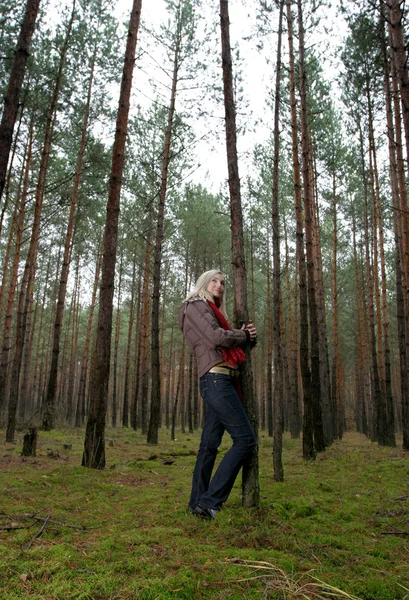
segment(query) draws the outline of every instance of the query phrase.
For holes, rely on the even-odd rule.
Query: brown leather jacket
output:
[[[221,328],[212,310],[204,300],[198,297],[194,297],[188,301],[183,302],[179,310],[179,327],[183,333],[191,351],[196,357],[197,362],[198,376],[200,377],[209,371],[209,369],[224,361],[219,347],[245,346],[248,338],[244,330],[237,329],[225,330]]]

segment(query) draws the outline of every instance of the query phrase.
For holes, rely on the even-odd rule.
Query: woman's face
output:
[[[224,278],[222,274],[215,274],[212,278],[208,285],[207,290],[214,298],[218,298],[222,300],[224,292],[225,283]]]

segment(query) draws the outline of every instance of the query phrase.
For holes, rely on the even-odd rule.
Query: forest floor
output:
[[[190,481],[200,434],[178,434],[177,440],[172,442],[168,431],[162,430],[158,447],[147,445],[140,433],[122,429],[106,429],[107,468],[102,471],[81,468],[84,430],[62,429],[39,433],[36,457],[21,457],[23,432],[18,433],[15,444],[4,443],[5,431],[0,429],[0,599],[31,598],[48,600],[89,599],[102,600],[221,599],[225,600],[353,598],[363,600],[402,600],[409,597],[409,454],[398,448],[381,448],[361,435],[350,432],[311,462],[302,461],[300,440],[283,439],[284,483],[275,483],[272,474],[272,439],[262,432],[260,439],[260,509],[246,509],[241,506],[241,488],[239,479],[222,512],[212,521],[204,521],[187,512]],[[222,454],[230,445],[227,438],[220,449]]]

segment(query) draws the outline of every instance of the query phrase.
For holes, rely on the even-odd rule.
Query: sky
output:
[[[263,37],[257,32],[258,21],[257,16],[258,0],[229,0],[229,6],[231,47],[239,47],[241,59],[240,70],[244,95],[244,103],[237,107],[239,127],[245,125],[239,131],[238,139],[239,169],[241,179],[245,180],[254,168],[252,162],[252,152],[255,145],[266,140],[270,136],[272,128],[272,114],[265,101],[273,85],[275,70],[278,11],[275,9],[270,20],[271,31]],[[193,122],[194,133],[198,142],[194,148],[196,163],[201,165],[192,170],[192,174],[186,180],[204,184],[212,193],[226,192],[227,168],[225,145],[223,134],[217,139],[213,136],[207,139],[206,135],[212,126],[204,119],[199,119]],[[328,80],[335,80],[340,67],[339,53],[337,47],[346,32],[346,25],[342,18],[337,14],[338,0],[333,0],[332,7],[327,1],[325,7],[317,11],[321,18],[319,27],[314,29],[314,38],[307,40],[323,58],[324,73]],[[148,83],[149,69],[138,69],[138,62],[134,74],[131,104],[136,108],[138,104],[146,107],[155,100],[155,92]],[[167,20],[166,0],[142,0],[141,24],[155,31],[159,31],[160,24]],[[133,0],[112,0],[114,14],[124,24],[123,35],[125,48],[126,32]],[[218,25],[219,17],[219,0],[202,0],[202,4],[206,9],[206,15]],[[216,119],[222,127],[224,115],[222,103],[216,109]],[[116,109],[120,81],[117,90],[112,89],[113,105]],[[50,0],[56,4],[51,10],[57,16],[60,11],[59,0]],[[220,36],[217,32],[216,45],[215,52],[220,52]],[[333,86],[334,98],[339,97],[339,90],[335,82]],[[237,73],[237,66],[233,56],[233,72]],[[143,31],[138,41],[142,46],[144,37]],[[221,63],[219,67],[220,85],[222,85]],[[158,69],[155,74],[156,79],[160,76]]]
[[[247,96],[248,108],[246,120],[251,130],[254,122],[265,110],[265,99],[267,91],[268,78],[274,73],[273,66],[267,65],[265,59],[261,58],[255,47],[255,42],[247,41],[253,32],[255,20],[248,17],[249,10],[240,0],[232,1],[230,8],[230,27],[231,45],[240,44],[240,49],[244,63],[242,67],[243,71],[245,95]],[[196,153],[201,166],[192,173],[191,179],[195,182],[202,182],[216,194],[227,180],[227,164],[225,156],[224,138],[217,141],[213,138],[209,144],[205,139],[196,145]],[[166,0],[144,0],[142,6],[141,21],[156,29],[166,18]],[[238,140],[240,156],[244,159],[256,141],[266,136],[266,128],[262,131],[249,132]],[[124,21],[128,20],[132,2],[128,0],[118,0],[116,14],[123,17]],[[208,123],[196,123],[196,137],[201,138],[204,134]],[[218,1],[214,0],[214,16],[218,16]],[[140,89],[141,82],[136,80],[133,87]],[[243,174],[248,168],[248,159],[243,167]],[[133,98],[139,102],[144,100],[140,96],[136,99],[134,93]],[[223,107],[220,106],[220,116],[223,116]],[[222,73],[220,67],[220,85],[222,82]],[[145,93],[149,97],[151,93],[148,89]],[[151,95],[152,101],[155,96]]]
[[[245,102],[244,108],[237,107],[243,123],[247,125],[238,136],[239,168],[241,179],[245,179],[252,171],[252,151],[256,143],[264,141],[270,134],[272,126],[272,114],[266,104],[266,98],[273,85],[275,75],[276,41],[277,35],[273,31],[263,38],[256,34],[257,26],[255,6],[259,3],[255,0],[230,0],[229,6],[231,47],[239,46],[242,61],[241,68]],[[215,194],[221,191],[226,192],[227,166],[224,137],[217,139],[204,139],[194,147],[200,167],[194,169],[190,178],[195,183],[202,183]],[[345,25],[336,13],[337,2],[332,6],[327,7],[321,11],[322,22],[311,41],[317,50],[330,57],[324,67],[328,79],[333,79],[339,68],[339,59],[336,55],[335,48],[345,31]],[[157,31],[160,23],[167,19],[166,0],[142,0],[141,23]],[[143,74],[137,69],[134,76],[133,102],[147,106],[155,97],[154,92],[143,78]],[[133,0],[117,0],[115,13],[127,25]],[[203,119],[194,123],[196,139],[202,138],[209,126]],[[207,1],[207,6],[214,19],[218,21],[218,0]],[[278,14],[277,9],[271,19],[273,28],[277,26]],[[220,124],[223,117],[223,107],[220,106]],[[220,85],[222,82],[222,74],[220,65]],[[334,96],[339,93],[335,85]],[[262,41],[263,49],[258,49]],[[332,48],[333,52],[325,52]]]

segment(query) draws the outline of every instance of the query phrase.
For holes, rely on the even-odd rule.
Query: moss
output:
[[[113,445],[107,447],[108,468],[102,472],[81,468],[82,432],[66,429],[60,432],[40,432],[37,457],[23,462],[18,454],[19,439],[13,451],[0,443],[1,526],[15,524],[24,528],[0,532],[0,597],[12,600],[30,595],[40,600],[92,598],[127,600],[142,598],[213,600],[292,597],[286,586],[299,587],[312,584],[312,573],[328,586],[333,585],[364,600],[400,600],[408,593],[401,587],[408,578],[408,558],[401,537],[391,534],[398,529],[407,530],[409,507],[405,498],[408,493],[408,459],[400,449],[379,448],[361,436],[349,434],[318,456],[315,462],[303,463],[301,456],[301,441],[284,438],[285,482],[277,483],[272,480],[271,439],[261,436],[260,455],[261,506],[248,511],[241,506],[240,480],[235,486],[227,504],[214,521],[206,522],[191,515],[186,508],[199,434],[178,435],[178,442],[171,442],[166,431],[162,431],[156,455],[140,434],[125,430],[107,430],[107,439],[113,440]],[[46,449],[58,450],[67,439],[73,446],[63,458],[51,458]],[[40,534],[43,523],[35,518],[51,518]],[[282,585],[282,592],[276,590],[275,581]]]

